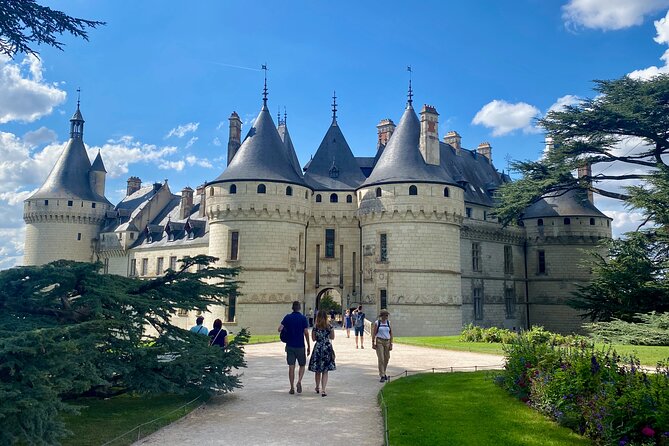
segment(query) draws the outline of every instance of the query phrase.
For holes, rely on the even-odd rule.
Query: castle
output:
[[[375,157],[354,157],[337,122],[335,102],[331,124],[312,159],[301,168],[284,118],[275,124],[268,110],[266,89],[260,113],[242,141],[242,122],[234,111],[229,119],[228,167],[214,180],[194,189],[186,186],[179,195],[172,193],[167,182],[145,185],[136,176],[128,179],[126,196],[115,207],[105,197],[105,169],[100,152],[91,165],[83,143],[84,120],[78,106],[70,122],[70,139],[43,186],[24,202],[24,219],[27,225],[24,264],[37,265],[60,259],[102,262],[105,273],[151,278],[177,266],[178,258],[203,254],[218,257],[221,265],[242,267],[240,296],[233,296],[225,307],[212,308],[212,317],[221,317],[228,328],[249,327],[253,333],[273,333],[294,299],[303,302],[304,308],[317,308],[322,297],[329,293],[345,307],[363,304],[369,320],[382,308],[389,308],[395,333],[402,336],[458,334],[464,324],[521,328],[537,324],[558,332],[579,331],[581,320],[575,311],[564,304],[577,284],[589,281],[589,271],[579,265],[585,250],[594,248],[600,240],[611,237],[611,220],[594,206],[591,194],[572,192],[538,201],[524,211],[521,225],[503,227],[492,213],[496,190],[511,179],[494,168],[490,143],[482,143],[474,150],[464,149],[458,132],[448,132],[440,142],[437,110],[426,104],[417,116],[410,91],[400,123],[385,118],[378,125],[378,145]],[[185,328],[193,324],[195,314],[175,314],[175,321]]]

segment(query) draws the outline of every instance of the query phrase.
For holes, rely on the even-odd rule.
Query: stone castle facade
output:
[[[24,264],[41,264],[63,258],[81,261],[102,261],[105,273],[151,278],[177,266],[177,260],[187,255],[207,254],[218,258],[221,265],[242,267],[240,294],[223,307],[212,308],[212,317],[222,317],[228,329],[250,327],[253,333],[273,333],[294,299],[303,302],[304,308],[317,308],[322,295],[333,295],[346,307],[362,304],[369,320],[382,308],[390,309],[395,332],[404,336],[458,334],[464,324],[521,328],[537,324],[558,332],[578,331],[582,320],[565,303],[577,284],[589,281],[589,272],[578,264],[588,250],[611,235],[611,219],[599,212],[588,195],[573,192],[543,199],[526,209],[521,226],[503,227],[491,213],[496,190],[511,179],[494,168],[490,143],[482,143],[474,150],[464,149],[456,131],[439,140],[437,110],[426,104],[417,116],[410,96],[398,126],[388,118],[379,123],[376,157],[354,157],[333,112],[333,119],[316,153],[304,168],[300,167],[284,117],[276,126],[268,110],[266,97],[259,114],[245,138],[241,138],[242,123],[236,113],[231,114],[227,169],[215,180],[174,195],[167,182],[144,186],[138,177],[128,179],[126,196],[115,207],[104,197],[105,170],[100,153],[91,165],[83,143],[83,118],[78,108],[71,121],[71,138],[43,186],[25,202],[24,219],[27,225]],[[196,314],[174,315],[183,328],[192,325]]]

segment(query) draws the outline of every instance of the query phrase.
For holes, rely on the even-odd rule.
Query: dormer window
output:
[[[67,202],[67,206],[71,207],[73,206],[73,202],[72,200],[68,200]]]
[[[174,241],[174,233],[170,232],[169,234],[168,232],[168,241]]]
[[[338,178],[339,174],[339,170],[334,164],[329,170],[329,174],[330,178],[334,178],[332,179]]]

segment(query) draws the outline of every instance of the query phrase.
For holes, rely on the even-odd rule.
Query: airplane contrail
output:
[[[229,67],[247,70],[254,71],[261,71],[263,70],[259,69],[248,67],[241,66],[228,64],[217,62],[212,61],[209,63],[212,63],[221,66]]]

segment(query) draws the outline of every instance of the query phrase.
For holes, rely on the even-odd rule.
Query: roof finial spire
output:
[[[280,125],[281,125],[281,117],[280,106],[278,106],[277,120],[277,124]]]
[[[333,122],[337,121],[336,120],[337,105],[336,100],[337,99],[336,95],[336,91],[333,91],[333,101],[332,106],[333,118]]]
[[[412,107],[413,98],[412,83],[412,68],[409,64],[409,66],[407,66],[407,70],[409,73],[409,79],[408,98],[408,107]]]
[[[287,120],[287,115],[286,108],[284,105],[284,124],[286,124]]]
[[[79,109],[80,103],[80,90],[81,92],[80,86],[77,90],[78,95],[77,100],[77,109]]]
[[[262,64],[261,68],[264,72],[264,80],[263,99],[263,103],[266,108],[267,105],[267,97],[268,93],[267,86],[267,70],[268,72],[267,64]]]

